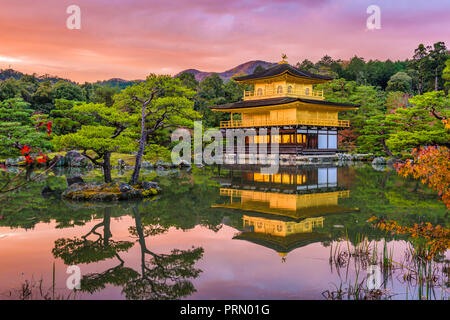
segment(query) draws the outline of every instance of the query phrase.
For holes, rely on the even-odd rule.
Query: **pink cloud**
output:
[[[0,13],[0,56],[22,60],[11,63],[0,61],[0,67],[6,67],[10,64],[15,68],[29,72],[48,73],[68,77],[78,81],[95,80],[116,77],[132,79],[143,78],[150,72],[174,74],[186,68],[195,68],[208,71],[223,71],[245,61],[257,59],[277,62],[282,52],[287,54],[292,64],[305,58],[316,60],[327,54],[336,58],[347,59],[355,54],[370,59],[404,59],[412,56],[413,51],[421,41],[428,44],[439,41],[448,41],[450,6],[441,2],[431,1],[426,4],[417,1],[399,2],[378,1],[382,11],[382,29],[368,32],[365,27],[367,16],[366,9],[370,1],[281,1],[234,0],[223,2],[204,0],[180,1],[146,1],[142,0],[126,1],[76,1],[82,11],[82,30],[68,30],[65,26],[67,6],[73,4],[72,0],[55,1],[43,0],[38,2],[26,0],[4,4]]]

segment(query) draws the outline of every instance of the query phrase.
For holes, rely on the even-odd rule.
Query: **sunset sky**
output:
[[[291,65],[306,58],[316,61],[326,54],[334,58],[347,59],[356,54],[367,59],[393,60],[409,58],[419,43],[430,44],[443,40],[450,47],[450,0],[417,1],[413,0],[380,1],[374,0],[294,0],[271,1],[265,0],[84,0],[0,0],[0,68],[12,68],[23,72],[55,75],[80,82],[102,80],[117,77],[128,79],[141,79],[151,72],[174,74],[189,67],[205,71],[224,71],[249,60],[279,61],[281,53],[286,53]],[[66,26],[67,15],[66,10],[69,5],[78,5],[81,9],[81,30],[69,30]],[[378,5],[381,9],[381,30],[367,30],[366,21],[369,16],[366,12],[368,5]]]

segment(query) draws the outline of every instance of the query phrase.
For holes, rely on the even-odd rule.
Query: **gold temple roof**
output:
[[[332,239],[328,234],[315,232],[307,233],[301,233],[293,234],[285,237],[270,235],[270,234],[251,232],[243,232],[232,238],[234,239],[241,240],[245,240],[274,250],[279,253],[286,254],[293,250],[307,245],[312,243],[326,241]]]
[[[303,70],[294,67],[287,63],[282,63],[275,65],[262,72],[238,77],[234,78],[235,81],[240,82],[250,83],[256,80],[260,80],[265,79],[277,77],[284,75],[289,76],[296,78],[306,79],[312,81],[316,83],[321,83],[326,82],[333,79],[331,77],[316,74]]]

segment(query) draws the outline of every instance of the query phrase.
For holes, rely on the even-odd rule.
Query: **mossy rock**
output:
[[[140,185],[131,186],[123,183],[108,183],[104,184],[92,183],[84,183],[76,183],[71,185],[63,192],[62,197],[67,199],[79,201],[117,201],[137,199],[141,199],[154,196],[160,193],[159,187],[145,189]]]

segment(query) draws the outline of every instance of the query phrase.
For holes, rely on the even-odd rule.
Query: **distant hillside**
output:
[[[137,81],[143,81],[141,80],[126,80],[119,78],[113,78],[111,79],[102,81],[98,81],[94,83],[104,86],[117,87],[120,89],[123,89],[134,84]]]
[[[256,67],[261,66],[266,69],[274,65],[274,63],[270,63],[265,61],[259,60],[251,61],[239,65],[233,68],[223,72],[208,72],[201,71],[194,69],[188,69],[180,72],[178,75],[186,72],[194,74],[197,81],[200,81],[214,73],[217,73],[222,80],[226,81],[230,79],[233,75],[240,74],[252,74]]]
[[[257,67],[261,66],[266,69],[274,65],[274,63],[272,63],[260,60],[255,60],[246,62],[224,72],[206,72],[193,69],[188,69],[176,74],[178,75],[185,72],[193,73],[197,81],[200,81],[214,73],[217,73],[222,80],[227,81],[233,76],[237,74],[252,74]],[[119,78],[110,78],[112,79],[93,82],[97,84],[104,86],[119,87],[117,88],[123,89],[134,84],[137,81],[144,81],[142,80],[126,80]],[[0,82],[10,78],[19,79],[24,75],[24,73],[11,69],[0,69]],[[58,82],[60,80],[67,81],[72,83],[76,83],[70,80],[48,75],[41,75],[32,74],[39,81],[43,81],[48,80],[54,83]]]
[[[11,69],[0,69],[0,81],[3,81],[12,78],[19,80],[22,76],[26,75],[24,73]],[[49,81],[53,83],[55,83],[61,80],[69,82],[74,83],[73,81],[55,76],[51,76],[47,74],[45,75],[38,75],[34,74],[32,75],[36,80],[41,81]]]
[[[130,81],[119,78],[112,78],[112,79],[94,82],[97,84],[104,86],[119,87],[117,88],[123,89],[134,84],[137,81],[141,81],[143,80],[130,80]],[[0,69],[0,81],[4,81],[11,78],[18,80],[26,74],[19,71],[12,69]],[[32,76],[37,80],[41,82],[47,80],[53,83],[55,83],[61,80],[69,82],[75,84],[76,82],[66,79],[55,76],[51,76],[47,74],[45,75],[40,75],[34,74],[30,76]]]
[[[10,78],[13,78],[17,80],[21,78],[24,74],[18,71],[11,69],[0,69],[0,80],[2,81],[6,80]]]

